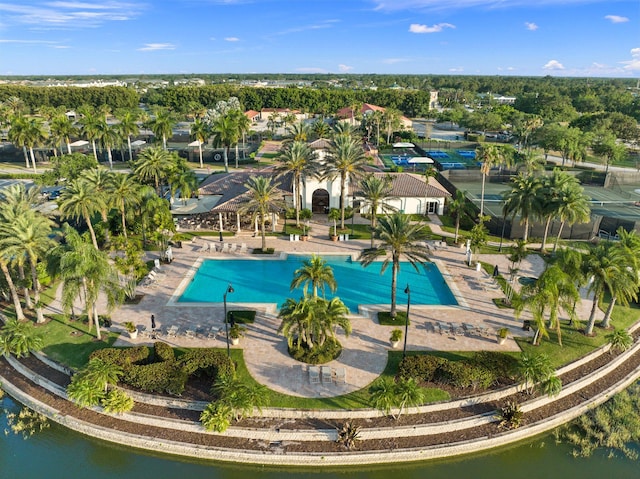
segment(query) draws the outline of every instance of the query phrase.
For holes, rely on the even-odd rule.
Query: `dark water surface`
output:
[[[640,479],[640,462],[631,461],[619,456],[609,459],[604,452],[587,459],[572,459],[569,447],[555,444],[552,436],[544,436],[513,447],[479,455],[444,461],[434,461],[408,465],[366,468],[322,469],[303,470],[293,468],[283,469],[204,462],[165,456],[160,456],[91,439],[54,424],[49,429],[26,440],[11,433],[5,435],[6,421],[3,416],[0,421],[0,479],[73,479],[78,478],[159,479],[170,478],[193,479],[291,479],[295,478],[402,479],[453,479],[462,478],[485,479],[596,479]],[[3,408],[18,411],[20,407],[6,396],[0,403]]]

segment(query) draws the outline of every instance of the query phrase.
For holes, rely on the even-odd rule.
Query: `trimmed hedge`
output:
[[[133,365],[126,368],[121,381],[130,386],[148,392],[164,392],[175,395],[180,395],[184,391],[188,376],[187,372],[185,371],[174,362],[166,361],[140,366]]]
[[[208,349],[194,349],[186,352],[177,362],[180,367],[190,375],[204,374],[215,379],[219,377],[227,376],[233,374],[234,368],[233,364],[226,354],[219,351]]]
[[[154,343],[154,354],[157,361],[168,361],[172,362],[175,361],[175,353],[172,347],[166,343],[158,341]]]
[[[413,378],[420,381],[430,382],[434,381],[437,370],[442,367],[447,360],[443,358],[431,355],[419,355],[415,356],[408,356],[402,360],[399,366],[399,376],[404,379],[408,379]]]
[[[123,349],[119,348],[107,348],[94,351],[90,356],[89,360],[96,358],[98,358],[107,363],[114,364],[123,367],[143,362],[149,358],[149,349],[145,346],[137,346],[135,347],[127,348]]]

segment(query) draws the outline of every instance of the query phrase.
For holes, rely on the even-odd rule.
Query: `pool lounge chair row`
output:
[[[247,252],[248,248],[246,243],[242,243],[239,245],[232,243],[224,243],[218,247],[216,243],[210,242],[206,242],[199,251],[199,252],[203,253],[208,252],[216,253],[214,252],[227,253],[237,253],[241,254]]]
[[[467,323],[458,323],[438,321],[434,321],[433,323],[429,322],[426,323],[426,327],[428,331],[442,335],[445,334],[451,334],[455,336],[489,336],[491,333],[491,329],[483,326],[477,326]]]

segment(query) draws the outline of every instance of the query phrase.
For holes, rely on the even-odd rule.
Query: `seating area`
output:
[[[487,337],[491,335],[491,331],[490,328],[482,326],[477,326],[467,323],[459,323],[451,322],[436,321],[432,322],[426,322],[425,327],[428,332],[437,333],[441,335],[448,334],[455,336],[468,336]]]
[[[233,253],[242,254],[247,253],[248,247],[246,243],[237,244],[233,243],[223,243],[219,246],[215,243],[210,241],[206,241],[204,245],[197,251],[200,253],[214,253],[219,252],[225,254]]]
[[[308,366],[309,382],[312,384],[331,384],[346,383],[346,368],[342,367],[333,368],[328,366]]]

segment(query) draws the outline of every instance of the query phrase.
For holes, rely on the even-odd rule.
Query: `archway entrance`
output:
[[[311,207],[313,213],[327,213],[329,209],[329,192],[324,189],[318,189],[313,192],[312,197],[312,209]]]

